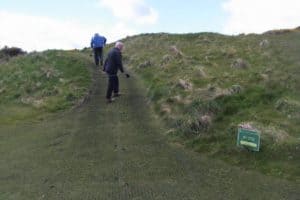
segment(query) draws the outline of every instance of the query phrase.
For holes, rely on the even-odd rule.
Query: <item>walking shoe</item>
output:
[[[123,94],[117,93],[112,96],[114,97],[119,97]]]
[[[108,99],[107,98],[107,103],[111,103],[115,100],[112,98]]]

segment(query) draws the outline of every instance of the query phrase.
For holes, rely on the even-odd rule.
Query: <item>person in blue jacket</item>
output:
[[[108,86],[106,94],[106,98],[108,103],[112,103],[112,93],[114,93],[114,97],[116,97],[120,96],[119,91],[119,80],[117,74],[119,70],[124,74],[124,70],[122,60],[122,52],[124,45],[123,43],[118,41],[117,43],[116,41],[115,47],[110,50],[106,58],[103,70],[107,73],[108,77]],[[129,78],[130,76],[129,74],[125,73],[126,77]]]
[[[106,39],[105,37],[100,35],[97,33],[95,33],[91,40],[91,44],[90,44],[92,49],[93,49],[94,54],[94,58],[96,66],[99,66],[99,59],[102,67],[103,65],[103,48],[105,47],[106,43]]]

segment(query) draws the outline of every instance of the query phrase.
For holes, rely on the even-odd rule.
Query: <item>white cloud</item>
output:
[[[99,3],[100,6],[107,8],[112,11],[113,15],[118,18],[122,20],[134,22],[138,24],[154,24],[157,22],[158,18],[158,14],[156,10],[150,6],[145,3],[144,0],[100,0]]]
[[[261,33],[270,30],[274,29],[287,28],[294,28],[300,25],[300,1],[296,0],[228,0],[223,4],[223,8],[229,15],[229,17],[223,28],[223,32],[227,34],[250,33]]]
[[[20,47],[26,51],[52,49],[70,49],[87,47],[93,34],[97,32],[107,37],[109,43],[119,39],[120,39],[128,35],[132,35],[136,33],[136,31],[130,29],[121,23],[113,25],[101,24],[93,25],[95,24],[88,25],[68,20],[59,20],[41,16],[35,16],[13,13],[4,11],[0,11],[0,48],[4,46],[4,45]]]

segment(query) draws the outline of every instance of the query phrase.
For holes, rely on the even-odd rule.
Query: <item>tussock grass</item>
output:
[[[296,29],[291,31],[268,33],[261,35],[252,34],[248,35],[228,36],[210,33],[188,34],[183,35],[177,34],[144,34],[124,39],[127,48],[123,55],[127,65],[141,75],[148,90],[148,95],[156,111],[165,121],[172,130],[172,137],[178,142],[184,143],[195,150],[246,168],[257,169],[267,174],[295,179],[299,178],[299,170],[295,164],[299,163],[300,139],[300,121],[299,116],[300,88],[300,59],[299,55],[300,49],[300,31]],[[240,123],[251,121],[262,133],[262,147],[259,153],[247,152],[236,147],[236,140],[237,128]]]
[[[42,114],[60,111],[71,107],[77,104],[86,94],[90,85],[91,80],[88,68],[90,64],[90,60],[78,52],[74,51],[46,51],[41,53],[31,53],[27,55],[11,58],[8,62],[0,64],[0,110],[1,108],[0,121],[3,123],[9,123],[24,119],[34,118]]]

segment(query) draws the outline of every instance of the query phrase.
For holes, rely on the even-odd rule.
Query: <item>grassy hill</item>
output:
[[[267,174],[299,181],[300,173],[300,56],[300,29],[289,30],[271,31],[261,35],[250,35],[228,36],[213,33],[177,34],[144,34],[126,38],[122,40],[125,44],[124,58],[125,66],[141,78],[148,95],[149,103],[153,108],[160,119],[164,121],[169,130],[167,134],[172,142],[180,143],[189,148],[213,158],[222,159],[234,165],[249,169],[255,169]],[[32,53],[10,58],[0,59],[0,124],[12,124],[26,119],[35,120],[43,119],[46,115],[71,108],[81,103],[88,92],[91,85],[91,74],[87,68],[93,64],[89,48],[82,51],[47,51],[39,53]],[[260,152],[253,152],[236,147],[237,129],[242,123],[257,129],[261,132],[262,142]]]
[[[299,180],[300,144],[300,29],[288,30],[271,31],[261,35],[252,34],[248,35],[228,36],[213,33],[185,34],[144,34],[124,39],[126,47],[124,54],[124,59],[127,66],[141,76],[147,89],[148,97],[156,112],[166,123],[169,128],[169,134],[173,141],[182,143],[197,151],[216,158],[221,158],[230,163],[250,169],[257,169],[267,174]],[[237,127],[242,124],[261,130],[262,143],[260,152],[256,153],[236,147]]]
[[[12,57],[3,57],[0,64],[0,118],[1,124],[9,124],[26,119],[41,119],[43,115],[67,109],[80,103],[88,91],[91,83],[91,78],[87,67],[92,64],[91,59],[86,57],[78,51],[59,51],[52,50],[39,53],[33,53]]]

